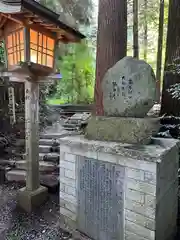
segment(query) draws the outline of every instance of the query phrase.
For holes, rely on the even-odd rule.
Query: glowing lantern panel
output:
[[[25,30],[26,29],[22,28],[21,29],[15,30],[8,33],[6,39],[7,57],[8,63],[8,67],[10,67],[14,65],[16,65],[20,62],[22,62],[26,61],[45,66],[51,68],[53,68],[54,64],[54,52],[55,40],[48,36],[47,36],[43,33],[36,31],[32,29],[28,30],[30,38],[29,41],[24,37],[25,35]],[[30,42],[30,46],[26,46],[26,41]],[[28,58],[28,60],[26,56],[30,56]],[[29,52],[29,54],[26,53]]]
[[[8,65],[10,65],[8,66],[15,65],[19,62],[24,61],[24,34],[23,29],[19,30],[18,30],[12,33],[7,36],[7,51]]]
[[[30,60],[31,62],[46,66],[52,68],[53,68],[54,56],[54,43],[55,45],[54,39],[51,38],[43,34],[38,32],[31,29],[30,30]]]

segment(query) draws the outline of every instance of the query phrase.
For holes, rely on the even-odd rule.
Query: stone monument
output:
[[[179,156],[179,141],[174,139],[164,139],[152,138],[153,133],[157,133],[159,126],[159,122],[158,118],[148,118],[146,115],[153,105],[155,100],[155,78],[152,69],[146,62],[127,57],[120,61],[108,71],[102,84],[104,96],[104,106],[105,116],[101,117],[92,117],[88,124],[86,137],[82,135],[72,136],[68,136],[60,139],[60,209],[61,219],[65,227],[72,230],[77,230],[94,240],[173,240],[176,233],[176,225],[178,205],[178,178]]]
[[[118,141],[136,144],[146,144],[150,142],[151,136],[157,133],[159,129],[159,118],[148,118],[147,115],[148,111],[153,107],[156,97],[156,81],[154,73],[151,67],[145,61],[141,61],[131,57],[125,57],[114,65],[111,69],[109,69],[104,78],[102,84],[104,112],[105,116],[101,117],[92,117],[88,124],[86,138],[91,139],[110,141]]]

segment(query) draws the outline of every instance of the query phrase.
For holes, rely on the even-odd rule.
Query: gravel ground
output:
[[[49,198],[47,202],[35,211],[30,214],[26,213],[19,208],[17,208],[16,195],[17,191],[21,186],[17,184],[5,184],[0,186],[0,240],[73,240],[72,236],[68,233],[63,231],[60,227],[59,211],[58,194],[49,194]],[[175,240],[180,240],[180,219],[178,219],[178,232]],[[180,211],[179,214],[180,217]]]
[[[58,199],[58,195],[53,194],[53,195],[49,194],[49,198],[46,204],[45,204],[35,211],[30,214],[25,213],[21,209],[17,208],[16,196],[17,190],[21,187],[16,184],[0,185],[0,240],[73,240],[70,234],[60,229],[59,208]]]

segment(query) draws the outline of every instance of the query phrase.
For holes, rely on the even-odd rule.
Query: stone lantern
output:
[[[26,141],[26,160],[27,164],[26,179],[26,187],[20,190],[18,196],[18,204],[27,211],[31,211],[34,205],[35,206],[41,205],[46,198],[47,194],[47,188],[40,186],[39,175],[39,151],[38,147],[39,143],[39,132],[38,128],[39,124],[39,81],[49,81],[53,79],[53,74],[55,71],[55,59],[56,47],[59,41],[64,43],[77,42],[86,37],[75,29],[62,22],[59,15],[33,0],[15,0],[17,1],[0,0],[0,40],[4,39],[6,62],[4,72],[0,73],[1,76],[8,76],[11,81],[23,81],[25,85],[25,97]]]

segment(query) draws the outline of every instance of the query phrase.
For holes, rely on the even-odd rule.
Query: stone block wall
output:
[[[176,153],[175,155],[176,148],[174,147],[164,156],[163,157],[162,163],[157,165],[157,198],[156,213],[157,239],[169,239],[172,234],[173,229],[176,229],[176,219],[173,217],[177,214],[178,208],[178,203],[177,199],[178,191],[178,174],[177,170],[179,167],[179,157]]]
[[[76,181],[76,159],[78,157],[74,154],[68,153],[70,152],[66,150],[66,146],[62,146],[61,148],[60,146],[60,211],[62,215],[73,221],[76,221],[77,211],[77,200]]]
[[[167,240],[171,239],[176,229],[177,203],[178,179],[178,149],[176,140],[163,139],[156,141],[162,145],[156,145],[148,146],[143,149],[131,149],[129,146],[121,151],[114,153],[113,149],[119,145],[111,143],[89,141],[77,136],[75,137],[68,137],[61,139],[60,150],[60,213],[63,218],[65,224],[75,229],[79,229],[79,211],[78,207],[79,195],[78,183],[79,179],[79,169],[78,162],[87,159],[92,159],[92,161],[105,162],[112,164],[119,165],[125,168],[125,174],[123,184],[123,210],[122,212],[123,226],[121,230],[122,236],[118,240]],[[84,233],[88,235],[86,231]]]

